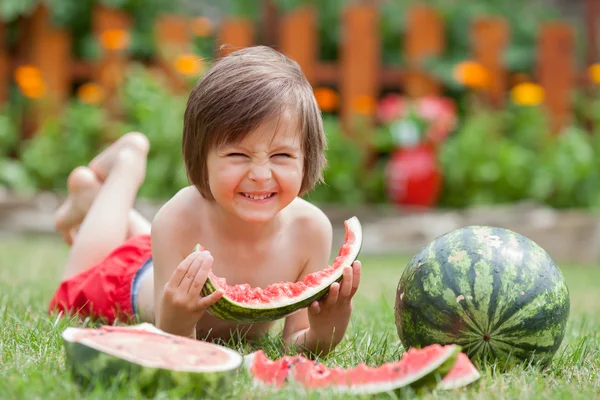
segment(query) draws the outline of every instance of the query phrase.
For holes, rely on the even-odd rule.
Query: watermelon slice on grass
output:
[[[245,357],[244,363],[253,380],[256,385],[276,389],[291,385],[297,388],[309,390],[331,390],[338,393],[359,394],[363,395],[397,391],[407,388],[421,392],[427,389],[452,389],[467,385],[479,378],[479,374],[457,345],[432,345],[422,349],[413,348],[405,352],[399,361],[386,363],[376,367],[370,367],[362,363],[349,369],[337,367],[329,368],[320,362],[310,360],[302,356],[284,356],[277,360],[269,360],[261,349]]]
[[[362,230],[361,225],[357,217],[353,217],[345,221],[345,241],[332,265],[322,270],[311,274],[301,281],[297,282],[280,282],[272,284],[264,288],[252,287],[248,284],[228,285],[225,279],[216,276],[210,272],[202,291],[202,296],[206,296],[220,289],[224,292],[223,297],[208,309],[209,314],[226,321],[240,323],[254,323],[277,320],[308,306],[314,301],[325,297],[332,283],[341,281],[344,268],[351,266],[358,256],[362,245]]]
[[[100,328],[83,328],[69,327],[62,332],[67,366],[75,380],[85,386],[102,385],[136,384],[142,393],[153,395],[159,391],[177,388],[177,392],[199,394],[216,393],[232,383],[243,361],[242,356],[235,351],[222,346],[166,333],[147,323],[133,326],[104,326]]]

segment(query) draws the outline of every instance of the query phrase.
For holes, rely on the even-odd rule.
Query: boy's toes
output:
[[[84,217],[100,187],[100,183],[93,172],[88,167],[78,167],[72,171],[67,180],[68,196],[64,203],[57,210],[55,216],[55,224],[57,231],[61,233],[67,243],[71,244],[72,240],[72,230],[81,223]]]

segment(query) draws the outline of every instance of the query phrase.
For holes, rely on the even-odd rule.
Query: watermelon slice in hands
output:
[[[207,310],[211,315],[226,321],[238,323],[254,323],[272,321],[282,318],[310,305],[313,301],[318,300],[325,296],[333,283],[341,280],[344,268],[351,266],[358,256],[362,245],[362,230],[361,225],[357,217],[353,217],[345,221],[345,241],[332,265],[306,276],[301,282],[280,282],[274,283],[264,288],[252,287],[248,284],[228,285],[225,279],[217,276],[210,272],[202,291],[202,296],[207,296],[219,289],[225,292],[221,298]],[[198,244],[195,248],[201,248]]]

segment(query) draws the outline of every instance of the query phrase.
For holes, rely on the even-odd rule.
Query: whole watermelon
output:
[[[525,360],[540,365],[547,365],[562,343],[570,307],[569,292],[560,271],[546,251],[528,238],[507,229],[483,226],[470,226],[449,232],[428,244],[411,260],[400,279],[396,294],[395,319],[398,333],[404,348],[421,347],[434,343],[445,344],[458,343],[476,364],[499,362],[498,365],[506,367]]]

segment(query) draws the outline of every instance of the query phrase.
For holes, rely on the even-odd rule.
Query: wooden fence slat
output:
[[[494,106],[502,106],[506,97],[507,83],[506,69],[502,60],[503,54],[509,38],[509,26],[505,19],[497,17],[490,17],[486,18],[481,18],[474,21],[471,30],[473,59],[485,67],[489,74],[489,86],[483,90],[484,97]]]
[[[379,82],[378,74],[380,70],[380,35],[378,27],[378,11],[374,4],[366,3],[347,7],[343,13],[342,38],[338,70],[340,74],[341,114],[344,126],[351,130],[354,124],[354,119],[357,114],[362,114],[361,120],[369,122],[372,111],[366,110],[369,101],[376,102],[379,95]]]
[[[71,71],[72,39],[69,32],[64,28],[58,27],[53,24],[49,7],[41,3],[31,16],[27,25],[27,29],[23,32],[24,38],[28,43],[24,56],[26,63],[34,66],[39,69],[43,83],[42,96],[39,100],[31,104],[31,109],[27,111],[27,115],[24,119],[23,133],[25,137],[30,137],[40,126],[45,119],[51,116],[58,115],[71,93]]]
[[[314,7],[307,6],[300,9],[295,10],[284,16],[282,20],[280,32],[280,51],[299,63],[306,77],[311,84],[315,84],[315,70],[318,54],[318,33],[315,28],[316,24],[316,13]]]
[[[156,57],[156,64],[161,67],[160,72],[165,75],[173,92],[183,92],[187,87],[186,81],[174,68],[173,63],[177,56],[182,54],[191,52],[192,40],[192,36],[189,18],[181,15],[167,15],[159,16],[155,24],[155,40],[157,44],[158,51]]]
[[[108,33],[122,32],[127,42],[132,24],[130,16],[124,11],[99,4],[94,6],[92,13],[92,22],[95,38],[99,41],[101,49],[101,55],[95,66],[94,71],[93,79],[104,88],[106,94],[105,99],[105,105],[109,111],[113,114],[117,112],[118,102],[116,96],[117,89],[122,82],[124,78],[128,60],[126,49],[118,48],[107,48],[102,45],[102,37]],[[113,38],[118,42],[118,37]]]
[[[440,94],[442,90],[441,83],[435,79],[422,72],[422,63],[429,57],[433,57],[443,54],[445,43],[444,25],[441,17],[435,8],[421,5],[416,5],[411,7],[408,16],[407,27],[404,50],[406,58],[407,70],[405,77],[404,86],[406,94],[411,97],[419,97],[429,95],[436,95]]]
[[[10,79],[10,65],[9,56],[7,50],[7,44],[8,40],[6,36],[7,32],[7,28],[5,23],[0,22],[0,90],[0,106],[5,104],[8,100],[9,96],[9,91],[8,91]]]
[[[243,48],[253,46],[255,39],[255,30],[252,21],[242,18],[226,18],[221,24],[218,36],[218,52],[219,57],[223,57],[236,50]]]
[[[545,105],[551,120],[552,131],[557,132],[569,121],[571,114],[572,91],[575,80],[574,60],[575,54],[574,32],[569,25],[561,22],[550,22],[542,26],[539,38],[538,70],[539,82],[545,90]]]

